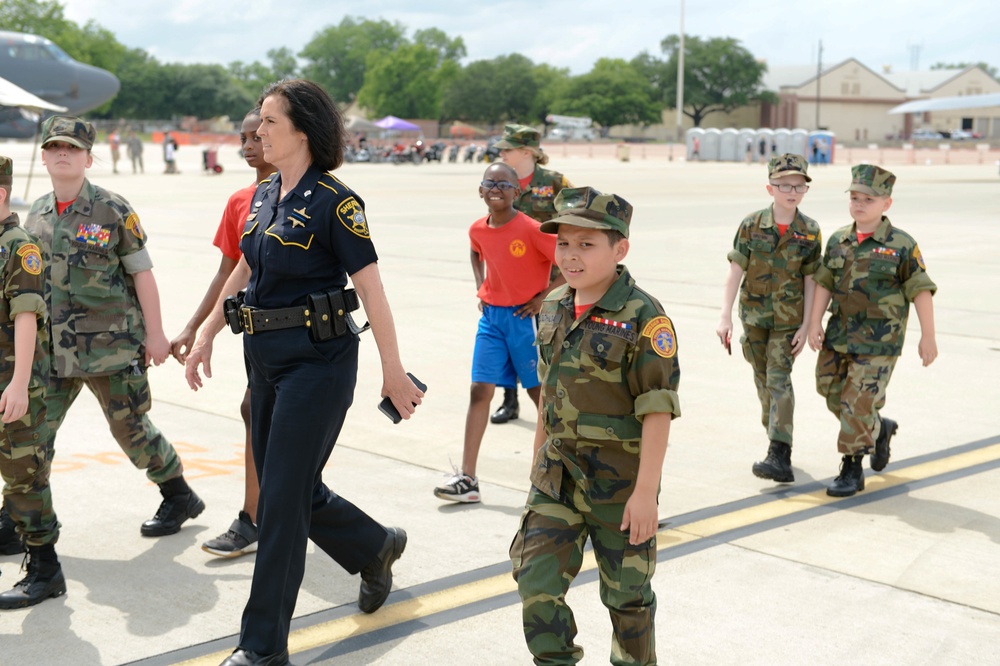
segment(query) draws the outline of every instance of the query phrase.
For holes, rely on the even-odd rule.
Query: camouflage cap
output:
[[[506,124],[504,130],[502,139],[493,146],[498,149],[511,149],[531,147],[536,148],[540,148],[540,132],[532,127],[516,124]]]
[[[11,158],[0,155],[0,185],[9,185],[12,183],[13,163]]]
[[[855,191],[877,196],[891,196],[892,191],[896,178],[894,174],[878,166],[869,164],[855,165],[851,170],[852,182],[847,191]]]
[[[69,116],[52,116],[43,122],[42,131],[42,148],[52,141],[61,141],[85,150],[90,150],[95,142],[96,133],[92,124],[80,118]]]
[[[808,163],[804,156],[790,153],[785,153],[770,160],[768,166],[768,173],[769,179],[778,179],[792,175],[801,175],[805,178],[806,182],[811,182],[811,178],[807,173]]]
[[[564,188],[555,197],[554,204],[556,211],[555,217],[541,224],[541,230],[546,233],[556,233],[560,224],[564,224],[588,228],[619,231],[623,236],[628,237],[633,208],[631,204],[615,194],[604,194],[589,186],[579,188]]]

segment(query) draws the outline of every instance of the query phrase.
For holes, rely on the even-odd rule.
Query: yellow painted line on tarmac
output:
[[[471,582],[388,605],[371,615],[359,613],[295,630],[289,636],[289,654],[294,654],[327,646],[339,641],[516,591],[516,584],[508,573]],[[659,551],[718,535],[736,529],[801,512],[838,501],[826,495],[825,488],[810,493],[798,494],[660,531],[657,537]],[[865,494],[1000,459],[1000,443],[987,447],[907,467],[896,473],[885,473],[866,477]],[[218,666],[232,651],[225,650],[182,662],[182,666]],[[592,551],[586,551],[581,572],[597,568]]]

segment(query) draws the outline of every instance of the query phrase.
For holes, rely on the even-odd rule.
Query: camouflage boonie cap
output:
[[[95,141],[96,133],[92,124],[80,118],[69,116],[52,116],[43,123],[42,130],[42,148],[52,141],[61,141],[85,150],[91,150]]]
[[[801,175],[805,178],[806,182],[811,182],[811,178],[807,173],[808,163],[804,156],[788,153],[770,159],[768,166],[768,175],[770,179],[778,179],[792,175]]]
[[[615,194],[604,194],[589,186],[579,188],[564,188],[555,196],[554,205],[556,212],[555,217],[541,224],[540,229],[545,233],[557,233],[560,224],[564,224],[588,228],[619,231],[623,236],[628,237],[633,208],[631,204]]]
[[[493,145],[498,149],[512,149],[529,147],[540,148],[540,131],[528,126],[515,124],[506,124],[504,130],[502,140]]]
[[[10,185],[12,181],[13,166],[12,159],[8,157],[0,155],[0,185]]]
[[[847,192],[854,191],[876,196],[891,196],[892,191],[896,178],[894,174],[876,165],[865,164],[852,167],[852,182]]]

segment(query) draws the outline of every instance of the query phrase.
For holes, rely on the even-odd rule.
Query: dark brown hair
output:
[[[325,171],[331,171],[342,165],[344,156],[345,130],[343,118],[333,101],[323,88],[314,82],[302,79],[285,79],[269,85],[264,89],[258,101],[260,107],[269,96],[280,95],[285,99],[285,110],[295,129],[307,135],[308,147],[313,163],[319,168]]]

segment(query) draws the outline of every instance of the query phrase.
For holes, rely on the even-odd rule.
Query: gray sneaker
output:
[[[257,551],[258,530],[246,512],[240,511],[237,519],[231,525],[227,532],[206,542],[201,546],[204,551],[222,558],[233,558]]]

